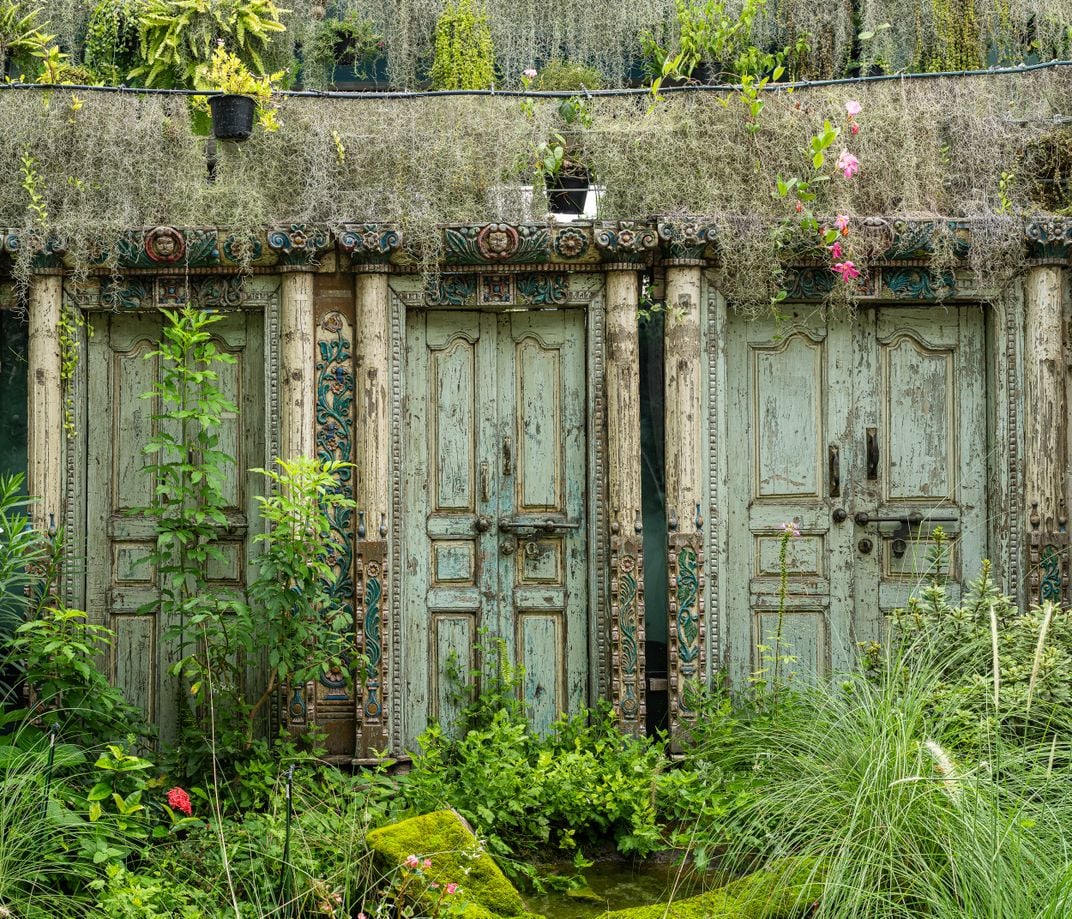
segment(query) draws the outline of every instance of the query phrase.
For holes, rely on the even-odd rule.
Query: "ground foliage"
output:
[[[280,129],[222,151],[214,183],[206,180],[205,139],[194,134],[187,103],[179,98],[139,98],[57,92],[0,94],[0,158],[23,165],[23,182],[0,186],[0,224],[23,229],[30,241],[17,255],[16,276],[27,275],[35,238],[58,233],[75,264],[84,267],[131,227],[147,225],[213,225],[237,231],[295,220],[330,226],[351,220],[396,222],[428,266],[438,259],[439,225],[447,222],[544,221],[547,203],[541,188],[529,199],[520,188],[532,180],[533,149],[559,129],[557,103],[539,100],[524,110],[517,99],[496,97],[350,101],[283,98],[279,111]],[[591,126],[576,126],[570,139],[604,189],[601,218],[706,215],[715,221],[726,257],[723,284],[738,299],[766,300],[773,265],[784,256],[771,241],[770,227],[792,217],[790,202],[774,195],[776,176],[803,175],[809,168],[808,140],[828,120],[843,133],[829,152],[850,147],[860,161],[860,172],[848,181],[835,171],[818,191],[817,215],[965,218],[976,224],[972,265],[991,282],[1010,276],[1021,264],[1021,216],[1063,199],[1064,190],[1044,166],[1063,154],[1068,132],[1054,134],[1053,118],[1064,113],[1072,73],[1062,70],[956,80],[899,81],[765,93],[759,119],[750,119],[738,93],[665,94],[657,103],[646,97],[594,97],[586,103]],[[848,98],[861,102],[859,135],[849,137],[844,112]],[[951,254],[939,244],[933,270],[949,266]],[[867,251],[851,252],[856,261],[866,263]]]

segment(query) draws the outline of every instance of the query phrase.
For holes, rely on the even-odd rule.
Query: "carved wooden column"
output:
[[[702,374],[700,316],[701,261],[680,258],[666,268],[666,312],[664,330],[665,404],[665,489],[668,526],[668,661],[670,724],[672,734],[678,735],[691,712],[685,686],[703,677],[704,622],[703,618],[702,415]]]
[[[310,457],[314,456],[314,408],[315,398],[314,375],[314,273],[306,270],[291,270],[282,275],[280,322],[281,373],[280,386],[280,458],[289,459],[300,456]]]
[[[60,329],[63,288],[62,274],[37,274],[32,278],[29,294],[28,362],[29,366],[28,407],[29,442],[28,447],[28,493],[36,499],[31,511],[35,526],[45,529],[62,521],[63,470],[62,459],[64,423],[63,418],[63,386],[61,374]]]
[[[607,325],[606,391],[608,435],[608,492],[611,517],[611,653],[612,699],[622,731],[638,734],[645,732],[645,690],[643,573],[640,448],[638,307],[639,283],[636,266],[609,266],[606,275]]]
[[[398,643],[390,613],[392,508],[394,491],[392,472],[392,305],[389,285],[390,259],[401,243],[400,233],[390,225],[358,224],[347,227],[340,237],[340,246],[349,254],[355,278],[355,422],[358,444],[358,520],[355,574],[356,640],[366,664],[356,689],[357,729],[355,761],[375,762],[376,752],[392,747],[392,726],[396,740],[400,737],[398,699],[388,697],[393,666],[397,668]]]
[[[1056,265],[1030,267],[1025,278],[1025,326],[1024,359],[1025,406],[1024,439],[1025,448],[1024,483],[1029,541],[1029,602],[1063,601],[1068,596],[1068,541],[1066,479],[1068,472],[1068,403],[1066,389],[1068,369],[1064,343],[1064,270]]]

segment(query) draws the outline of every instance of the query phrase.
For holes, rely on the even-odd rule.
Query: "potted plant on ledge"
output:
[[[283,71],[257,79],[236,55],[230,52],[222,44],[217,47],[209,64],[198,69],[195,78],[196,88],[204,90],[217,90],[221,93],[199,101],[201,105],[206,105],[211,111],[213,134],[219,140],[245,140],[251,135],[255,119],[267,131],[275,131],[279,126],[276,107],[272,102],[273,85],[283,78]]]

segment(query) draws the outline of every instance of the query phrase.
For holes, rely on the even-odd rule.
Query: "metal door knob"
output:
[[[481,515],[477,517],[474,525],[477,532],[482,533],[487,532],[491,526],[491,519],[485,515]]]

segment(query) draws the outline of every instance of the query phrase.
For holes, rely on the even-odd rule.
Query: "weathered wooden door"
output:
[[[727,522],[724,659],[737,686],[764,665],[764,646],[773,655],[778,625],[781,524],[793,521],[801,533],[788,544],[789,594],[782,623],[782,651],[796,658],[790,670],[822,674],[851,665],[860,642],[882,638],[884,614],[905,603],[912,591],[933,574],[932,530],[940,524],[952,543],[941,564],[956,594],[963,579],[975,576],[986,552],[986,461],[984,325],[980,307],[929,308],[861,307],[856,318],[827,318],[819,308],[798,307],[790,321],[780,324],[731,316],[726,346]]]
[[[534,726],[544,730],[562,711],[574,711],[585,704],[588,675],[584,318],[581,310],[542,310],[522,312],[412,311],[407,319],[405,419],[403,621],[406,745],[412,749],[418,734],[434,719],[447,725],[457,712],[456,688],[449,678],[452,660],[466,670],[477,664],[475,647],[503,642],[510,662],[524,668],[523,697]]]
[[[161,316],[153,311],[123,314],[103,313],[90,316],[94,332],[88,347],[88,442],[86,598],[91,616],[117,634],[108,662],[111,679],[159,726],[161,743],[173,741],[179,704],[177,681],[167,671],[176,658],[177,646],[163,637],[171,625],[150,607],[159,595],[159,580],[153,566],[141,562],[156,546],[153,521],[132,511],[151,502],[156,482],[145,470],[144,447],[162,423],[151,418],[161,410],[155,399],[141,399],[161,376],[161,359],[146,356],[156,349],[162,326]],[[227,523],[219,539],[224,558],[210,566],[211,584],[240,591],[246,582],[256,521],[255,495],[262,486],[248,469],[264,464],[264,360],[261,316],[253,313],[230,313],[211,328],[218,345],[235,358],[235,363],[217,365],[220,386],[238,408],[237,416],[225,418],[220,430],[220,448],[236,459],[228,470],[225,489]]]

